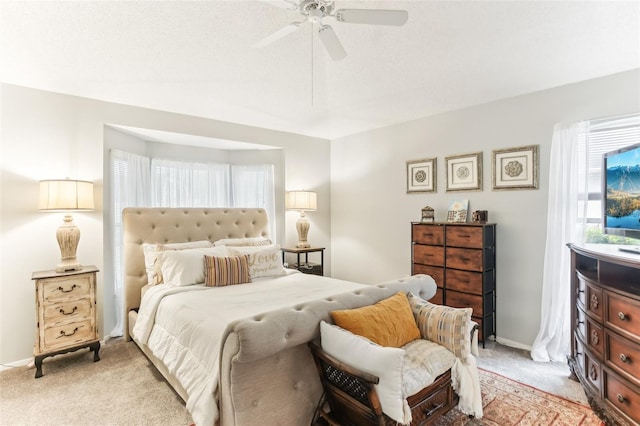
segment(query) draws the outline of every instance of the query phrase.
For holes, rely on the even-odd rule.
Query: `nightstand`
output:
[[[35,280],[36,310],[36,336],[34,348],[34,353],[36,370],[35,377],[42,377],[42,362],[44,358],[78,350],[87,347],[94,352],[94,362],[100,360],[99,355],[100,344],[96,320],[96,274],[99,270],[94,266],[83,266],[81,270],[65,272],[57,272],[53,270],[34,272],[31,278]]]
[[[323,261],[325,248],[282,248],[283,264],[285,261],[285,253],[291,253],[296,255],[296,263],[289,266],[289,268],[296,269],[304,273],[319,275],[324,275]],[[320,255],[320,263],[309,263],[308,256],[309,258],[309,253],[316,253],[317,251]],[[304,262],[301,262],[301,255],[304,255]]]

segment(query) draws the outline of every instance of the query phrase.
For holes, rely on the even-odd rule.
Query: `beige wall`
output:
[[[0,88],[0,134],[1,138],[0,215],[0,363],[11,363],[31,356],[35,330],[34,286],[30,279],[33,271],[51,269],[59,262],[59,251],[54,232],[62,221],[62,215],[37,212],[38,181],[42,179],[66,177],[90,180],[95,183],[96,211],[73,215],[82,233],[77,257],[81,263],[97,265],[102,270],[104,262],[103,235],[105,229],[102,201],[104,124],[116,124],[275,146],[284,148],[285,190],[304,188],[318,191],[319,210],[308,215],[312,225],[309,237],[312,243],[329,247],[330,225],[329,143],[325,140],[282,132],[64,95],[10,85],[2,84]],[[100,333],[108,332],[113,324],[103,324],[104,295],[113,283],[104,281],[104,271],[98,274],[98,305]],[[297,215],[293,212],[286,212],[285,243],[290,245],[296,242],[295,223]]]
[[[452,112],[384,128],[336,140],[331,142],[332,208],[332,275],[338,278],[371,283],[389,279],[410,273],[410,222],[419,220],[421,207],[429,205],[435,208],[436,220],[444,221],[450,201],[468,198],[471,210],[488,210],[490,222],[497,222],[497,335],[503,342],[529,348],[537,334],[540,318],[541,288],[546,230],[549,162],[553,127],[555,123],[611,116],[640,111],[640,71],[636,70]],[[492,191],[491,150],[534,144],[540,145],[540,177],[539,190]],[[445,156],[483,151],[483,172],[484,190],[480,192],[445,192]],[[437,194],[406,194],[406,160],[437,157]]]

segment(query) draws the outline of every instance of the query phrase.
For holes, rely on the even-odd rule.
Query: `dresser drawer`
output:
[[[483,286],[483,277],[482,273],[464,271],[449,269],[446,276],[446,288],[449,290],[453,290],[482,295]]]
[[[443,305],[444,303],[444,292],[442,288],[438,287],[435,294],[429,301],[431,303],[439,305]]]
[[[613,374],[606,370],[604,378],[605,382],[604,398],[629,417],[636,422],[640,422],[640,395],[637,390],[623,379],[614,374]]]
[[[483,315],[483,300],[482,296],[474,295],[465,293],[461,293],[456,291],[451,291],[447,290],[445,303],[448,306],[459,308],[470,307],[473,309],[472,315],[480,317]],[[488,297],[485,299],[488,300],[492,298]],[[488,309],[489,313],[493,309]]]
[[[630,380],[635,382],[640,386],[640,345],[632,342],[607,331],[606,336],[608,349],[605,356],[605,362],[612,368],[618,370]]]
[[[446,245],[454,247],[479,248],[483,247],[483,227],[465,226],[447,226],[446,241]]]
[[[433,278],[439,288],[444,286],[444,267],[431,266],[414,263],[413,266],[413,274],[424,274],[429,275]]]
[[[92,275],[86,274],[88,275],[82,275],[51,279],[47,279],[41,280],[42,288],[42,299],[44,303],[81,298],[90,296],[91,282]]]
[[[95,329],[92,325],[90,319],[81,321],[65,324],[44,329],[43,333],[44,345],[44,350],[54,350],[62,348],[91,340],[96,338]]]
[[[414,244],[413,247],[413,262],[426,265],[441,266],[444,264],[444,247],[440,246],[432,246],[428,245]]]
[[[619,331],[624,335],[629,338],[640,342],[640,302],[626,298],[614,293],[606,292],[608,308],[607,312],[606,323]]]
[[[446,247],[446,267],[471,271],[475,271],[479,272],[483,271],[483,250],[456,248],[452,248]]]
[[[433,225],[413,224],[412,227],[412,241],[415,243],[431,245],[444,245],[444,226]]]
[[[586,341],[586,336],[587,334],[586,329],[587,325],[586,319],[586,315],[582,309],[579,306],[576,312],[576,332],[579,336],[582,341]]]
[[[602,370],[600,362],[590,353],[587,351],[584,356],[585,362],[585,376],[591,386],[596,389],[598,394],[600,394],[602,383]]]
[[[90,317],[91,313],[91,301],[87,298],[82,298],[77,300],[46,304],[43,310],[45,326],[46,327],[65,322],[75,321],[84,318]]]

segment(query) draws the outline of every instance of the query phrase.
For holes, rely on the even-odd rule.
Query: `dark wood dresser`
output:
[[[571,300],[573,336],[571,354],[568,360],[572,375],[581,382],[591,406],[607,425],[638,425],[640,421],[640,255],[622,253],[615,246],[601,245],[580,245],[568,244],[571,251]]]
[[[412,274],[427,274],[433,277],[438,287],[435,295],[430,302],[455,307],[473,307],[473,320],[479,323],[479,340],[483,342],[485,338],[496,334],[496,225],[487,223],[423,223],[413,222],[412,227]]]

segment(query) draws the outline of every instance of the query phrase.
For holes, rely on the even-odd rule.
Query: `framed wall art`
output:
[[[428,158],[424,159],[407,161],[407,193],[413,193],[436,192],[436,158]]]
[[[539,157],[538,153],[539,149],[539,145],[532,145],[505,149],[493,150],[492,157],[492,164],[493,190],[524,189],[538,189]]]
[[[446,169],[446,192],[457,191],[477,191],[482,190],[482,152],[445,157]]]

